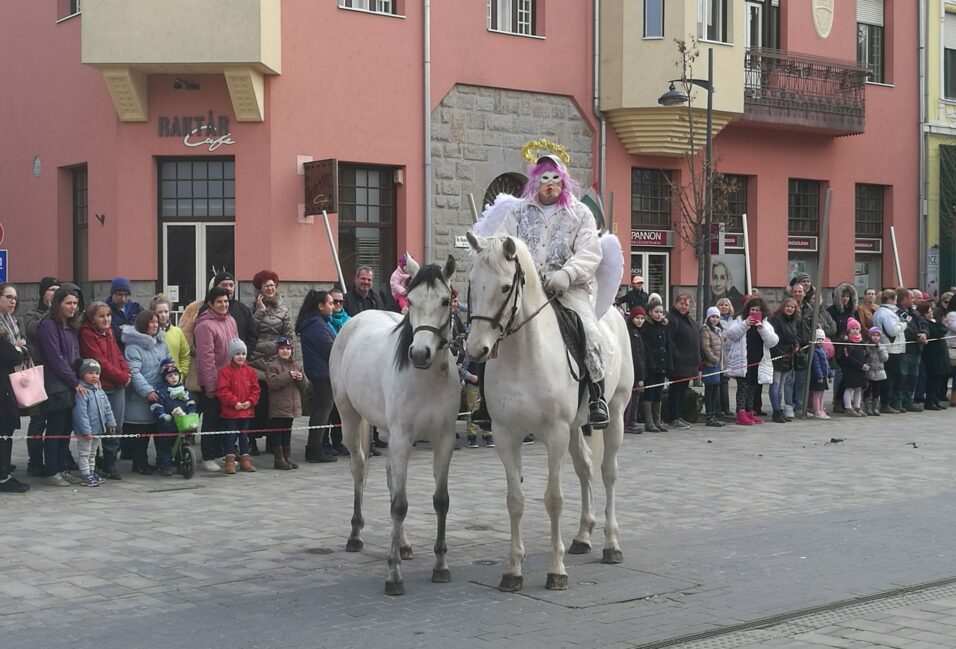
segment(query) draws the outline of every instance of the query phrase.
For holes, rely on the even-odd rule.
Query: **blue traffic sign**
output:
[[[8,250],[4,249],[0,249],[0,282],[7,283],[8,269]]]

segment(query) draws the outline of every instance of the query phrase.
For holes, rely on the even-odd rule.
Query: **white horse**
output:
[[[363,548],[362,498],[368,469],[369,431],[372,425],[388,433],[387,478],[390,494],[392,529],[385,594],[404,595],[401,561],[412,558],[412,548],[405,535],[403,526],[408,506],[406,494],[407,466],[412,444],[417,440],[430,440],[433,451],[433,468],[436,486],[433,499],[438,521],[433,582],[450,582],[450,572],[446,560],[446,519],[449,506],[448,473],[454,444],[460,382],[454,358],[448,349],[451,317],[449,280],[455,269],[454,257],[449,256],[443,269],[431,264],[421,268],[409,254],[406,266],[411,276],[408,288],[408,314],[404,317],[385,311],[365,311],[350,319],[336,338],[330,357],[330,373],[334,399],[341,417],[343,440],[351,455],[351,467],[354,483],[354,511],[346,551],[357,552]]]
[[[572,375],[556,315],[550,306],[526,244],[512,237],[482,238],[469,233],[468,240],[476,254],[469,280],[469,310],[471,325],[466,351],[473,360],[488,361],[485,370],[485,396],[493,424],[497,450],[506,472],[511,529],[510,568],[502,577],[498,589],[513,593],[523,588],[522,563],[525,553],[520,527],[524,506],[520,449],[523,436],[532,433],[547,446],[549,475],[544,502],[551,521],[551,562],[546,581],[547,589],[566,590],[568,580],[563,558],[565,549],[560,537],[560,519],[563,503],[560,466],[569,447],[581,485],[582,510],[579,529],[569,552],[584,553],[591,551],[590,535],[596,522],[592,510],[590,449],[579,427],[587,421],[587,397],[581,398],[578,381]],[[606,492],[604,563],[620,563],[623,559],[615,510],[616,455],[623,441],[623,415],[634,382],[626,322],[611,308],[600,321],[606,365],[605,390],[611,420],[604,432],[602,474]]]

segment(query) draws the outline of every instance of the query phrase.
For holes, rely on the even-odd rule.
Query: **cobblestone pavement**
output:
[[[612,566],[599,564],[603,519],[599,517],[592,555],[567,556],[570,590],[546,591],[548,520],[544,510],[545,450],[541,444],[525,447],[525,587],[519,595],[495,589],[507,558],[509,536],[503,469],[493,449],[462,449],[453,455],[448,540],[452,583],[430,583],[435,526],[429,444],[419,444],[412,454],[407,531],[417,556],[404,564],[407,596],[383,596],[389,527],[384,458],[374,459],[366,493],[366,548],[361,554],[344,552],[352,506],[352,483],[347,460],[280,473],[271,469],[271,458],[256,457],[257,474],[199,474],[191,480],[132,475],[95,489],[47,487],[34,480],[31,493],[0,499],[0,649],[41,648],[102,649],[170,646],[215,647],[228,642],[240,647],[695,647],[956,647],[956,490],[953,485],[956,445],[955,410],[875,418],[799,422],[627,436],[621,453],[618,510],[625,563]],[[564,470],[565,511],[561,524],[566,545],[576,530],[581,497],[569,461]],[[596,510],[603,511],[603,485],[595,481]],[[15,446],[15,463],[25,465],[23,441]],[[297,432],[294,446],[300,455],[304,442]]]

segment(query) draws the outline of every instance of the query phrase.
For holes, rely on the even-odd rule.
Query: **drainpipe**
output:
[[[430,0],[424,0],[423,7],[423,100],[424,182],[424,263],[429,263],[432,259],[432,232],[433,228],[432,215],[432,179],[430,109],[430,94],[431,90],[430,77]]]
[[[608,205],[605,194],[606,188],[606,162],[607,132],[606,119],[600,108],[600,0],[593,0],[592,5],[593,9],[593,113],[599,124],[599,130],[598,193],[605,205]],[[607,209],[605,213],[606,221],[605,225],[608,231],[612,232],[611,213]]]
[[[927,74],[928,9],[926,0],[920,0],[918,4],[918,28],[919,50],[918,66],[920,127],[919,140],[919,190],[918,269],[919,287],[927,286],[928,264],[928,187],[929,183],[928,164],[928,147],[929,127],[928,108],[929,104]]]

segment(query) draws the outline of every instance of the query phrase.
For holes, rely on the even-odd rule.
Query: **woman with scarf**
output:
[[[256,372],[260,390],[260,399],[255,408],[255,417],[250,426],[251,430],[262,430],[270,427],[269,410],[269,394],[266,373],[269,366],[277,357],[277,341],[280,337],[292,339],[293,331],[290,311],[278,294],[279,276],[271,270],[261,270],[253,276],[253,285],[257,292],[252,309],[258,341],[250,350],[247,364]],[[249,436],[251,455],[259,455],[256,438],[266,434],[252,432]]]
[[[11,387],[9,376],[29,356],[17,313],[19,301],[15,286],[5,283],[0,283],[0,493],[23,493],[29,490],[29,486],[19,482],[11,474],[14,468],[11,461],[13,432],[21,427],[18,406]]]

